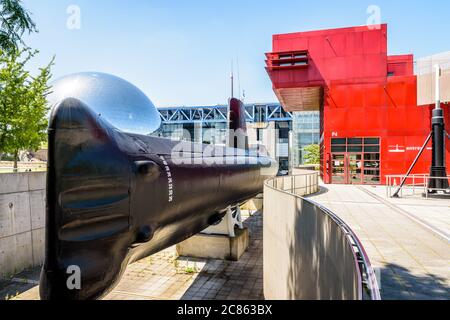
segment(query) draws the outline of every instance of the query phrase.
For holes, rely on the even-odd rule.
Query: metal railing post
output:
[[[390,197],[390,181],[389,176],[386,176],[386,197]]]
[[[295,193],[296,191],[295,187],[294,186],[294,176],[291,176],[291,193]]]

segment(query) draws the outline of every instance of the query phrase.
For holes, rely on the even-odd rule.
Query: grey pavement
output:
[[[308,198],[323,205],[331,210],[339,216],[350,226],[360,239],[374,267],[377,271],[383,299],[450,299],[450,244],[445,235],[449,232],[450,198],[425,200],[418,196],[409,198],[397,199],[387,199],[384,187],[336,185],[323,185],[320,193]]]
[[[175,248],[173,247],[129,265],[119,284],[103,299],[110,300],[212,300],[218,299],[223,300],[263,300],[263,273],[262,230],[263,222],[261,213],[257,213],[250,217],[245,217],[244,225],[250,229],[250,247],[238,262],[206,259],[197,259],[177,257]],[[39,278],[39,268],[17,275],[9,281],[0,283],[0,301],[5,298],[19,300],[39,300],[38,282]]]

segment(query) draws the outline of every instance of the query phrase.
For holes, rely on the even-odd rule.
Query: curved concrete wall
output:
[[[319,191],[318,172],[305,172],[301,175],[293,177],[282,177],[267,181],[265,187],[264,196],[264,290],[266,299],[285,300],[327,300],[331,299],[336,300],[344,299],[357,300],[362,299],[362,284],[360,267],[354,250],[354,246],[341,222],[324,208],[300,197]]]

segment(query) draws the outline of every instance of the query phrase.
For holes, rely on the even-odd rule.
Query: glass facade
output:
[[[177,141],[192,141],[200,143],[226,146],[227,136],[226,123],[220,123],[196,122],[194,123],[186,123],[182,124],[168,123],[163,123],[157,135],[161,137],[168,138]]]
[[[278,105],[267,105],[250,105],[246,107],[248,124],[274,123],[274,131],[265,126],[254,128],[252,134],[253,143],[263,144],[271,155],[280,162],[280,172],[288,172],[290,168],[304,164],[304,148],[312,144],[320,144],[320,112],[301,112],[287,113]],[[179,112],[175,108],[159,109],[163,122],[157,136],[178,140],[193,141],[200,143],[220,145],[226,145],[227,140],[226,119],[226,107],[196,107],[180,108]],[[209,114],[214,115],[208,118]],[[198,114],[200,118],[194,116]]]
[[[310,145],[320,143],[320,112],[313,112],[294,112],[292,122],[292,138],[291,159],[291,166],[296,167],[304,164],[305,160],[305,155],[304,148]]]
[[[279,121],[275,123],[275,127],[277,134],[277,138],[276,142],[277,148],[276,157],[279,164],[279,169],[281,174],[289,174],[289,144],[290,140],[289,136],[292,129],[292,122],[284,121]]]

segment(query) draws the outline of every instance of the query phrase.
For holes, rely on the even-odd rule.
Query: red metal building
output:
[[[387,25],[379,25],[275,35],[273,37],[273,52],[266,54],[267,71],[273,83],[274,91],[285,109],[289,111],[321,110],[322,154],[322,175],[325,183],[368,184],[384,184],[386,175],[405,174],[420,150],[431,130],[431,111],[434,106],[417,106],[417,78],[414,74],[413,55],[388,56]],[[413,170],[413,174],[425,174],[430,172],[431,156],[431,143]],[[448,104],[443,105],[448,133],[450,121]],[[447,167],[450,168],[450,147],[447,143],[446,150]]]

